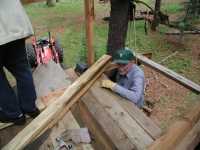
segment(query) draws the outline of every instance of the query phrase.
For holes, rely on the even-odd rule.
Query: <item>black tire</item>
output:
[[[59,40],[57,39],[55,39],[55,48],[58,54],[59,57],[59,61],[62,65],[63,61],[64,55],[64,50],[61,45]]]
[[[36,57],[34,49],[32,44],[30,43],[26,43],[26,51],[28,62],[31,68],[33,68],[37,66],[36,61]]]

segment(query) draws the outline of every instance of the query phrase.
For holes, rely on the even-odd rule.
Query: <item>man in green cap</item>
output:
[[[110,80],[102,80],[102,87],[110,89],[125,98],[133,102],[140,108],[142,108],[144,104],[144,74],[142,70],[135,64],[135,57],[131,49],[126,48],[117,51],[113,58],[113,62],[117,64],[118,65],[116,78],[116,82],[114,82]]]

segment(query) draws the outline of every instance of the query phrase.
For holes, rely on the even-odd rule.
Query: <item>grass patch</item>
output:
[[[103,24],[99,25],[100,24],[95,24],[94,29],[94,48],[95,52],[96,60],[104,54],[106,53],[107,41],[108,32],[108,28],[107,24]]]
[[[25,5],[25,8],[29,16],[34,27],[34,29],[36,33],[42,31],[50,30],[61,27],[66,27],[66,25],[71,24],[71,21],[75,19],[74,18],[83,14],[84,10],[83,7],[84,9],[83,1],[81,0],[71,1],[73,0],[64,0],[58,3],[57,3],[55,7],[48,7],[46,4],[46,2],[42,2],[34,3],[27,5]]]
[[[169,59],[166,63],[165,65],[169,66],[168,67],[176,72],[180,73],[184,73],[184,71],[189,69],[191,66],[191,59],[189,58],[180,58],[174,57],[173,59]]]
[[[182,5],[178,3],[170,3],[172,4],[168,4],[162,5],[161,9],[162,11],[170,14],[177,13],[183,10],[183,5]]]

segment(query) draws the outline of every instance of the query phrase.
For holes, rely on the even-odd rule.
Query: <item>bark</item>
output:
[[[161,6],[161,0],[156,0],[155,5],[154,15],[154,19],[152,23],[151,28],[153,31],[156,31],[156,27],[159,25],[160,19],[159,15]]]
[[[111,0],[111,8],[110,17],[109,28],[108,37],[107,48],[107,52],[108,54],[113,56],[113,55],[117,50],[125,47],[126,35],[127,35],[128,23],[128,16],[129,10],[130,0]]]
[[[55,6],[56,2],[56,0],[47,0],[47,5],[50,7]]]

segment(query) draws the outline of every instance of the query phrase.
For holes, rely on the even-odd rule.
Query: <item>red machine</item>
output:
[[[31,67],[36,67],[40,64],[46,64],[51,60],[52,60],[57,63],[62,63],[63,61],[63,50],[59,44],[57,39],[56,41],[51,35],[49,31],[48,35],[49,34],[48,38],[42,38],[38,40],[37,40],[35,36],[32,41],[32,44],[27,44],[26,48],[27,52],[28,60]]]
[[[58,53],[55,48],[55,41],[51,36],[50,32],[49,31],[49,36],[48,40],[44,39],[42,39],[37,41],[35,36],[32,42],[35,52],[36,56],[37,65],[42,64],[47,64],[50,60],[54,60],[57,63],[59,63],[59,60]]]

